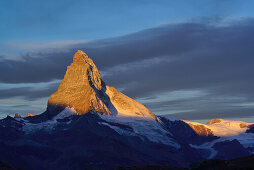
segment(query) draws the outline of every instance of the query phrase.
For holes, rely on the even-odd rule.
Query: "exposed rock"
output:
[[[27,117],[36,116],[30,113],[26,113],[28,114],[24,117]]]
[[[205,124],[209,125],[222,122],[223,119],[214,119],[209,121]]]
[[[242,128],[246,128],[251,129],[249,128],[254,127],[254,124],[252,123],[244,123],[246,122],[240,124],[241,129]]]
[[[187,124],[199,135],[202,136],[213,136],[214,135],[211,129],[207,128],[203,125],[194,125],[190,123]]]
[[[20,116],[18,113],[15,113],[14,118],[21,118],[21,114]]]
[[[90,111],[102,114],[114,115],[123,116],[139,116],[152,118],[154,119],[155,117],[147,108],[140,103],[130,98],[123,94],[118,91],[113,87],[106,86],[102,80],[99,72],[96,66],[91,58],[89,58],[87,54],[80,50],[78,50],[75,54],[73,58],[73,63],[68,67],[65,75],[57,91],[51,95],[48,101],[48,107],[47,111],[53,110],[51,114],[56,111],[51,107],[55,108],[58,106],[64,108],[68,107],[74,109],[76,113],[81,115],[90,112]]]
[[[254,127],[254,123],[252,124],[247,125],[247,128],[253,128]]]
[[[0,124],[4,126],[4,127],[13,128],[21,128],[23,123],[23,121],[19,121],[15,118],[17,117],[12,118],[14,117],[7,116],[6,118],[0,120]],[[1,132],[0,134],[1,134],[0,136],[2,136]],[[21,117],[19,117],[16,118],[20,118]]]
[[[90,111],[94,111],[103,114],[113,114],[109,110],[107,105],[109,105],[107,98],[108,98],[105,94],[106,87],[105,86],[101,79],[100,74],[97,68],[93,62],[91,58],[90,58],[82,51],[78,50],[75,54],[73,58],[73,63],[68,67],[65,75],[57,91],[51,95],[48,101],[48,105],[58,105],[73,108],[79,114],[84,114]],[[99,95],[95,94],[98,93]]]
[[[244,123],[242,123],[238,126],[240,126],[240,128],[245,128],[249,126]]]
[[[207,133],[200,133],[203,132],[197,129],[199,128],[195,128],[186,122],[185,122],[181,120],[172,120],[165,117],[159,116],[158,119],[164,126],[165,127],[175,136],[183,141],[190,144],[199,145],[206,142],[210,142],[211,141],[219,138],[219,137],[211,135],[212,133],[211,131],[211,134],[209,133],[210,129],[204,130]],[[204,128],[206,127],[204,126],[203,126]]]

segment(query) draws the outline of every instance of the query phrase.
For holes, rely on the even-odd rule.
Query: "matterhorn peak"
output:
[[[84,51],[80,50],[79,50],[74,54],[73,59],[73,63],[82,63],[83,62],[88,63],[92,65],[94,65],[93,60],[90,58],[88,56]]]
[[[60,106],[65,107],[73,108],[78,114],[83,114],[87,113],[91,111],[97,112],[103,114],[113,114],[108,108],[110,104],[111,105],[107,96],[105,93],[106,89],[105,85],[102,81],[99,72],[92,59],[87,56],[88,55],[79,49],[75,54],[73,58],[73,63],[68,67],[65,75],[57,91],[51,95],[48,101],[48,105]]]
[[[106,86],[106,85],[102,80],[98,69],[91,58],[84,52],[79,50],[73,55],[73,63],[68,67],[65,75],[57,91],[51,95],[48,101],[48,107],[47,111],[53,113],[56,110],[50,111],[52,107],[55,108],[59,106],[63,108],[71,108],[75,110],[75,113],[80,115],[85,114],[89,112],[93,112],[103,114],[118,116],[132,116],[156,118],[145,106],[140,103],[119,92],[113,87]]]

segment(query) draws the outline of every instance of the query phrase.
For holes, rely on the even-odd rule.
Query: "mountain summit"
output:
[[[156,117],[144,106],[140,103],[136,101],[121,93],[113,87],[107,86],[102,80],[98,69],[91,58],[84,52],[79,49],[75,54],[73,58],[73,63],[68,67],[65,75],[57,91],[51,95],[48,101],[48,108],[50,111],[50,107],[60,106],[64,108],[70,108],[74,109],[76,114],[82,115],[91,112],[95,112],[100,114],[104,114],[116,116],[130,116],[152,118]]]

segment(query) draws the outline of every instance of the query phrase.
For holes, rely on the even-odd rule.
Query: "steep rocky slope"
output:
[[[155,116],[144,106],[140,103],[136,101],[121,93],[113,87],[106,86],[106,85],[102,80],[98,69],[91,58],[89,58],[87,54],[80,50],[78,50],[75,54],[73,58],[73,63],[68,67],[65,75],[57,91],[51,95],[48,101],[48,107],[56,107],[54,106],[68,107],[74,109],[76,114],[82,115],[87,113],[91,111],[102,114],[106,114],[116,116],[133,116],[150,118],[155,119]],[[55,109],[52,110],[55,112]]]

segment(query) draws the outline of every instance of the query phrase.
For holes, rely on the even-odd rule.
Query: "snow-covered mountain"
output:
[[[208,142],[198,146],[196,145],[193,147],[199,148],[203,148],[210,149],[214,150],[214,151],[215,157],[223,159],[228,159],[225,155],[221,157],[219,155],[224,153],[215,150],[214,149],[217,145],[217,150],[222,150],[223,152],[224,145],[220,146],[221,143],[228,144],[229,146],[227,146],[229,150],[232,149],[241,147],[245,148],[248,152],[254,154],[254,133],[250,131],[252,130],[251,129],[254,125],[254,123],[248,123],[241,121],[236,121],[220,119],[209,120],[206,124],[196,123],[198,122],[184,121],[184,122],[188,124],[195,132],[201,136],[215,136],[219,137],[219,138],[210,142]],[[236,145],[232,146],[228,143],[233,141]],[[219,149],[218,146],[222,147]],[[212,158],[214,157],[209,157]]]
[[[51,95],[48,101],[47,109],[44,113],[35,116],[30,114],[25,117],[16,116],[15,119],[9,116],[4,119],[0,120],[0,161],[15,168],[30,169],[74,169],[95,168],[110,169],[120,167],[156,165],[164,165],[180,167],[184,167],[195,161],[217,158],[222,159],[229,159],[249,155],[254,153],[254,136],[252,124],[236,121],[227,121],[221,119],[210,121],[207,125],[160,116],[156,116],[152,113],[143,105],[118,91],[113,87],[107,86],[101,79],[100,74],[92,59],[87,56],[84,52],[79,50],[73,57],[73,63],[68,67],[65,75],[57,91]]]
[[[235,136],[245,132],[251,127],[254,126],[254,123],[248,123],[241,121],[237,121],[218,119],[213,119],[215,120],[211,120],[205,124],[197,123],[198,122],[184,121],[189,125],[190,125],[193,130],[200,135],[207,135],[212,134],[216,136],[225,137]]]

